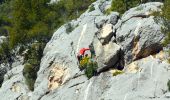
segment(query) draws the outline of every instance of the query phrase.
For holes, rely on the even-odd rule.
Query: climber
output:
[[[78,53],[77,58],[79,62],[80,64],[80,62],[84,56],[84,55],[87,50],[91,50],[88,48],[82,48],[81,50],[80,48],[79,55]]]

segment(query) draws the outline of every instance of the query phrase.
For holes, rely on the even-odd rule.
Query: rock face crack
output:
[[[22,95],[21,93],[15,100],[19,100],[19,99]]]
[[[146,15],[142,14],[144,15],[140,14],[138,15],[131,16],[130,18],[129,18],[123,21],[122,23],[124,23],[131,19],[132,18],[136,18],[134,17],[141,18],[149,18],[150,16],[151,15]]]
[[[66,80],[62,85],[63,85],[69,82],[70,80],[75,79],[85,74],[79,74],[79,76],[77,72],[74,76]]]
[[[80,83],[77,83],[69,87],[70,88],[77,86],[86,82],[84,81]]]
[[[50,93],[50,91],[48,91],[46,92],[40,96],[37,100],[41,100],[44,96]],[[17,98],[17,100],[18,100],[18,99]]]
[[[122,21],[120,26],[117,28],[119,28],[126,22],[132,18],[149,18],[151,16],[149,15],[145,15],[139,14],[141,15],[137,15],[131,16],[131,17],[127,19]]]

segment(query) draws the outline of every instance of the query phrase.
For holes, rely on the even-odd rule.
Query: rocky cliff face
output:
[[[152,99],[157,100],[169,100],[170,96],[167,85],[170,74],[170,66],[166,60],[166,53],[162,49],[161,43],[165,36],[161,33],[162,21],[160,20],[156,20],[152,13],[161,11],[161,6],[164,4],[157,2],[147,3],[131,9],[121,16],[118,13],[114,12],[108,15],[103,14],[104,11],[111,6],[111,0],[106,0],[102,2],[99,0],[93,3],[95,10],[92,11],[88,10],[77,19],[63,25],[54,33],[52,38],[47,44],[44,50],[44,55],[42,59],[40,68],[37,74],[38,76],[34,87],[34,91],[30,92],[25,84],[23,74],[22,76],[23,64],[18,63],[5,75],[5,79],[0,90],[0,96],[5,100],[148,100]],[[98,68],[97,70],[100,74],[89,79],[84,75],[84,71],[80,71],[78,67],[77,54],[80,48],[88,46],[93,43],[96,54],[98,64]],[[112,68],[117,68],[120,67],[124,68],[124,73],[116,76],[112,76]]]

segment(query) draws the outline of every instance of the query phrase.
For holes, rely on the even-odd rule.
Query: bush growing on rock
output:
[[[43,43],[33,43],[25,55],[24,59],[26,63],[24,66],[23,75],[25,77],[26,83],[27,84],[29,89],[32,90],[35,88],[33,87],[36,79],[37,77],[37,73],[39,69],[40,65],[40,62],[43,55],[43,50],[45,46]]]
[[[96,71],[98,67],[97,62],[89,62],[88,61],[87,66],[85,70],[85,74],[89,79],[96,74],[98,73]]]
[[[34,66],[29,63],[28,63],[24,65],[23,74],[24,78],[25,76],[25,81],[29,89],[32,91],[34,90],[34,85],[36,77],[37,79],[36,69],[35,71],[35,66]]]
[[[139,5],[141,0],[122,0],[116,1],[118,0],[113,0],[112,2],[111,9],[110,7],[111,11],[116,11],[122,14],[129,9],[138,5]]]
[[[7,29],[8,27],[6,26],[10,26],[10,19],[9,19],[11,8],[10,0],[2,0],[0,4],[0,36],[3,36],[1,35],[6,36],[8,35],[8,30]]]
[[[79,64],[80,68],[79,66],[80,70],[86,69],[85,70],[85,74],[89,79],[96,74],[96,69],[97,71],[98,66],[96,61],[90,61],[90,58],[88,57],[84,57],[80,62],[80,66]]]
[[[94,5],[92,4],[89,8],[89,12],[96,10],[95,9]]]
[[[8,42],[4,41],[0,46],[0,59],[1,63],[8,63],[12,61],[12,57],[11,59],[12,55],[12,54],[9,47]]]
[[[66,30],[67,34],[73,31],[74,29],[74,27],[70,24],[72,23],[68,23],[66,26]]]
[[[167,84],[168,88],[169,92],[170,90],[170,79]]]

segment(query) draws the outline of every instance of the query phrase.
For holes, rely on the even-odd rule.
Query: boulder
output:
[[[108,43],[114,35],[113,30],[114,30],[112,24],[105,24],[102,28],[98,33],[97,35],[99,40],[100,40],[103,45]]]
[[[146,18],[150,16],[153,16],[153,13],[157,12],[161,12],[162,10],[161,9],[163,5],[163,3],[159,2],[150,2],[148,3],[142,4],[136,7],[130,9],[124,13],[121,19],[123,22],[128,20],[133,17],[137,17]]]
[[[116,25],[117,21],[118,23],[119,17],[119,13],[115,12],[112,12],[110,15],[109,23],[113,24],[111,25]]]
[[[115,43],[111,42],[107,43],[109,44],[103,45],[102,44],[97,38],[95,40],[94,38],[94,43],[93,43],[96,54],[96,55],[98,66],[97,72],[101,72],[115,66],[116,63],[117,65],[119,58],[120,60],[120,46]]]
[[[144,16],[144,18],[141,16],[139,15],[144,11],[150,11],[149,13],[156,11],[160,11],[160,8],[158,7],[161,7],[162,3],[149,3],[141,6],[144,8],[142,9],[140,14],[139,11],[133,12],[131,12],[138,8],[137,7],[129,10],[123,15],[122,20],[125,22],[121,22],[121,24],[116,33],[116,42],[120,45],[121,45],[124,51],[125,57],[125,62],[128,63],[133,62],[131,61],[135,60],[157,53],[161,50],[162,50],[162,41],[164,38],[165,37],[161,30],[162,25],[163,25],[161,20],[157,21],[156,22],[154,16],[149,16],[145,18]],[[151,5],[149,7],[147,5]],[[127,20],[125,19],[130,18]],[[133,16],[134,14],[135,16],[135,17]],[[147,10],[150,9],[152,10]],[[146,6],[148,7],[144,7]],[[153,8],[150,8],[151,7]]]
[[[102,25],[109,24],[116,25],[117,21],[118,23],[119,17],[119,13],[117,12],[113,12],[109,15],[105,16],[99,16],[95,18],[96,27],[99,29],[100,29],[104,26]]]

